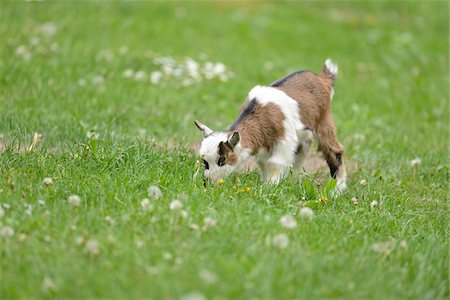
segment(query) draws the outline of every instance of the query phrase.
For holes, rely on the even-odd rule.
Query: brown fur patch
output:
[[[241,134],[241,143],[242,147],[251,149],[251,154],[254,155],[262,148],[266,148],[270,152],[275,142],[283,139],[285,135],[285,130],[283,124],[285,117],[280,108],[276,104],[270,103],[264,106],[256,103],[252,112],[237,125],[236,130]],[[249,102],[247,98],[241,110],[242,112],[250,102]]]
[[[233,150],[228,144],[227,142],[223,143],[222,141],[219,145],[218,149],[218,153],[220,157],[225,157],[225,164],[234,165],[237,163],[237,159],[238,159],[236,154]]]
[[[282,86],[276,87],[298,102],[301,122],[307,127],[313,130],[317,138],[318,144],[318,148],[323,154],[329,164],[333,174],[335,174],[342,163],[336,159],[342,156],[344,149],[337,139],[336,129],[331,112],[331,101],[330,97],[332,92],[333,78],[327,77],[325,73],[319,76],[311,72],[304,72],[292,76],[287,79]]]

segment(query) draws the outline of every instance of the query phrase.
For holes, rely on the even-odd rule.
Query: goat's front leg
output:
[[[289,166],[287,166],[277,163],[267,162],[266,165],[266,181],[274,184],[278,184],[281,180],[285,178],[288,170],[289,170]]]

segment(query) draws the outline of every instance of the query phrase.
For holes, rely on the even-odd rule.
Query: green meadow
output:
[[[0,299],[6,299],[360,299],[449,299],[449,29],[449,7],[446,1],[303,2],[4,2],[0,6]],[[236,119],[242,101],[254,85],[266,85],[291,72],[306,69],[319,73],[326,58],[332,58],[339,66],[332,107],[340,141],[345,147],[344,159],[349,166],[348,190],[340,197],[332,197],[331,190],[334,184],[326,170],[291,175],[279,185],[261,184],[257,170],[231,176],[223,184],[204,187],[195,147],[203,139],[193,122],[196,118],[214,130],[224,130]]]

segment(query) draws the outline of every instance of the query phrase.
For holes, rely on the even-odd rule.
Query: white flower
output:
[[[354,197],[353,196],[351,200],[354,205],[358,205],[359,203],[358,199]]]
[[[360,182],[360,185],[365,186],[367,185],[367,181],[365,179],[361,179],[363,180],[360,180],[359,184]]]
[[[43,206],[45,205],[45,201],[40,199],[40,200],[37,201],[38,205]]]
[[[266,61],[264,64],[264,68],[268,70],[269,70],[273,69],[274,65],[275,64],[271,61]]]
[[[70,196],[69,196],[68,200],[69,204],[73,207],[76,207],[80,206],[80,197],[77,195],[72,195]]]
[[[5,213],[5,209],[4,211],[3,207],[0,206],[0,219],[4,217]]]
[[[82,78],[78,80],[78,85],[82,87],[86,86],[86,80]]]
[[[85,247],[85,252],[91,255],[98,255],[100,252],[99,246],[99,242],[95,239],[90,239],[92,240],[87,241]]]
[[[400,241],[399,245],[402,249],[406,250],[408,246],[408,245],[407,241],[403,240],[401,241]]]
[[[217,275],[212,272],[208,270],[204,269],[203,269],[199,271],[199,275],[200,279],[204,281],[205,283],[210,284],[211,284],[217,281]]]
[[[151,186],[147,188],[148,196],[152,198],[157,199],[161,198],[163,196],[162,192],[159,187],[155,186]]]
[[[280,220],[281,225],[285,228],[289,229],[293,229],[293,228],[297,227],[297,223],[293,216],[289,214],[282,216]]]
[[[134,73],[135,72],[131,69],[127,69],[123,72],[122,76],[125,78],[129,78],[133,77]]]
[[[163,258],[168,261],[169,261],[173,259],[173,255],[171,253],[167,252],[166,251],[163,255]]]
[[[84,237],[83,236],[79,236],[75,238],[75,242],[78,246],[82,245],[85,241]]]
[[[107,217],[106,215],[105,220],[110,226],[114,226],[115,225],[115,221],[112,217],[108,216]]]
[[[151,203],[150,199],[146,198],[145,198],[140,202],[141,206],[144,211],[152,211],[154,208],[152,204]]]
[[[14,235],[14,229],[12,227],[8,226],[4,226],[0,228],[0,237],[10,237]]]
[[[39,28],[42,33],[43,34],[49,37],[50,37],[56,34],[57,30],[57,26],[53,23],[52,22],[48,22],[41,25],[40,28]]]
[[[49,186],[53,184],[52,178],[48,177],[47,177],[43,179],[43,184],[47,186]]]
[[[376,243],[372,245],[372,250],[379,253],[384,253],[382,254],[388,255],[394,250],[395,246],[395,240],[391,240],[383,243]]]
[[[150,76],[150,80],[152,84],[156,85],[160,83],[162,77],[162,73],[158,71],[153,71],[155,72],[152,72]]]
[[[192,292],[191,292],[182,296],[181,296],[180,300],[204,300],[208,299],[201,293],[196,291]]]
[[[135,74],[134,79],[137,81],[145,81],[147,77],[146,73],[143,71],[137,71]]]
[[[413,167],[420,165],[422,162],[423,161],[419,158],[416,158],[410,161],[410,165]]]
[[[205,231],[206,231],[213,227],[217,224],[217,221],[215,219],[208,217],[207,216],[204,220],[204,224],[202,229]]]
[[[87,130],[86,136],[90,139],[94,140],[98,140],[100,138],[100,134],[92,130],[88,131]]]
[[[97,87],[103,86],[104,84],[104,77],[100,75],[97,75],[92,78],[92,84]]]
[[[26,207],[25,214],[30,215],[32,214],[33,206],[30,204],[26,204],[25,207]]]
[[[188,212],[184,210],[183,209],[180,213],[180,217],[183,219],[186,219],[188,216]]]
[[[128,46],[124,45],[125,46],[121,46],[119,49],[119,54],[124,55],[128,52]]]
[[[3,203],[2,206],[6,209],[8,209],[12,206],[8,203]]]
[[[21,57],[26,61],[28,61],[32,58],[32,54],[25,46],[21,45],[16,50],[16,55],[20,56]]]
[[[57,43],[53,43],[50,45],[50,49],[53,53],[54,52],[58,51],[59,47]]]
[[[139,249],[143,248],[145,244],[144,243],[142,240],[136,240],[135,243],[136,247]]]
[[[306,218],[312,218],[314,214],[314,212],[311,208],[307,207],[303,207],[300,211],[300,216]]]
[[[182,202],[178,200],[175,200],[170,203],[170,210],[177,211],[181,210],[183,207],[183,206]]]
[[[190,229],[194,231],[198,231],[200,229],[198,225],[194,223],[190,224],[189,225],[189,229]]]
[[[56,285],[52,279],[48,277],[45,277],[43,280],[42,285],[42,289],[44,293],[47,293],[52,292],[56,290]]]
[[[287,248],[289,244],[289,239],[287,235],[288,234],[281,233],[283,234],[279,234],[273,237],[272,242],[273,246],[278,247],[276,248],[282,249]]]
[[[377,208],[378,204],[379,203],[375,200],[370,203],[370,207],[373,209]]]

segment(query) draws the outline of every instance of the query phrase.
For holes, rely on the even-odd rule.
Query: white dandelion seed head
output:
[[[370,205],[371,209],[374,209],[378,207],[378,202],[375,200],[371,202]]]
[[[418,166],[422,163],[422,160],[420,158],[416,158],[410,161],[410,165],[413,167]]]
[[[188,216],[188,212],[184,210],[180,211],[180,216],[182,219],[186,219]]]
[[[32,215],[33,207],[31,204],[26,204],[25,206],[26,210],[25,208],[25,214],[30,216]]]
[[[2,226],[4,227],[0,227],[0,237],[9,237],[13,236],[15,232],[13,228],[9,226]]]
[[[75,241],[76,245],[80,246],[84,244],[85,240],[86,239],[82,236],[79,236],[75,238]]]
[[[106,215],[105,220],[110,226],[114,226],[115,225],[115,221],[112,217],[108,216],[107,217]]]
[[[281,233],[282,234],[277,234],[277,235],[273,237],[272,242],[273,246],[274,246],[280,249],[284,249],[288,247],[289,243],[289,238],[287,234]]]
[[[82,87],[86,86],[86,80],[82,78],[78,80],[78,84],[81,88]]]
[[[119,54],[123,55],[127,54],[128,50],[128,46],[124,45],[120,47],[119,50]]]
[[[304,208],[301,208],[300,212],[300,216],[304,218],[312,218],[314,216],[314,212],[311,208],[307,207],[302,207]]]
[[[149,186],[147,190],[148,194],[148,196],[154,199],[158,199],[162,197],[163,195],[161,189],[159,187],[152,185],[154,186]]]
[[[183,207],[183,203],[182,202],[178,200],[175,200],[170,203],[170,210],[176,211],[180,211]]]
[[[297,222],[293,216],[289,214],[285,214],[287,215],[282,216],[280,220],[280,224],[285,228],[289,229],[293,229],[293,228],[297,227]]]
[[[95,256],[100,254],[100,247],[99,242],[95,239],[91,239],[87,241],[85,247],[85,252],[90,255],[95,255]]]
[[[271,61],[266,61],[264,64],[264,68],[267,70],[272,70],[274,66],[274,63]]]
[[[216,226],[217,222],[218,221],[210,217],[206,217],[204,220],[204,224],[202,229],[205,231],[206,231],[215,226]]]
[[[43,184],[47,186],[49,186],[53,184],[53,182],[52,178],[48,177],[47,177],[43,179]]]
[[[169,261],[173,259],[173,255],[171,253],[167,252],[166,251],[163,255],[163,257],[164,259]]]
[[[159,71],[155,71],[151,73],[150,78],[151,83],[155,85],[159,84],[162,78],[162,73]]]
[[[216,282],[217,280],[217,275],[209,270],[205,269],[201,269],[199,272],[199,276],[201,280],[208,284],[211,284]]]
[[[408,244],[406,240],[401,240],[399,244],[400,248],[404,249],[405,251],[408,247]]]
[[[387,255],[391,254],[391,253],[394,249],[396,245],[396,241],[395,240],[391,240],[389,241],[376,243],[372,245],[372,249],[373,251]]]
[[[102,87],[104,85],[105,81],[103,76],[101,75],[95,75],[92,79],[92,84],[97,87]]]
[[[143,248],[145,244],[144,243],[142,240],[136,240],[135,243],[136,247],[139,249]]]
[[[39,31],[44,35],[49,37],[54,36],[57,32],[57,27],[55,23],[51,22],[48,22],[43,24],[39,27]]]
[[[146,211],[153,211],[154,208],[152,203],[151,202],[149,198],[144,198],[144,199],[140,201],[142,202],[140,204],[143,210]]]
[[[68,203],[73,207],[79,207],[80,205],[80,201],[81,203],[80,197],[77,195],[70,195],[68,199]]]
[[[26,47],[22,45],[16,49],[16,55],[19,56],[26,61],[27,61],[31,60],[32,56],[32,54],[30,50]]]
[[[25,241],[27,237],[27,235],[23,233],[22,233],[18,236],[18,240],[21,242]]]
[[[50,46],[50,50],[53,52],[54,52],[58,51],[59,47],[60,46],[56,43],[52,43]]]
[[[197,291],[194,291],[187,294],[181,296],[180,300],[205,300],[207,299],[202,293]]]
[[[130,78],[134,76],[134,71],[131,69],[127,69],[123,72],[122,77],[126,78]]]
[[[91,131],[87,131],[86,135],[88,139],[97,140],[100,138],[100,134],[94,131],[95,130],[89,130]]]
[[[199,225],[195,224],[196,223],[193,223],[189,224],[189,229],[193,230],[194,231],[198,231],[200,229]]]
[[[147,78],[147,73],[146,75],[145,71],[140,70],[135,73],[134,78],[137,81],[145,81]]]
[[[45,277],[42,282],[42,289],[44,293],[47,293],[52,292],[56,290],[56,285],[52,279],[48,277]]]

